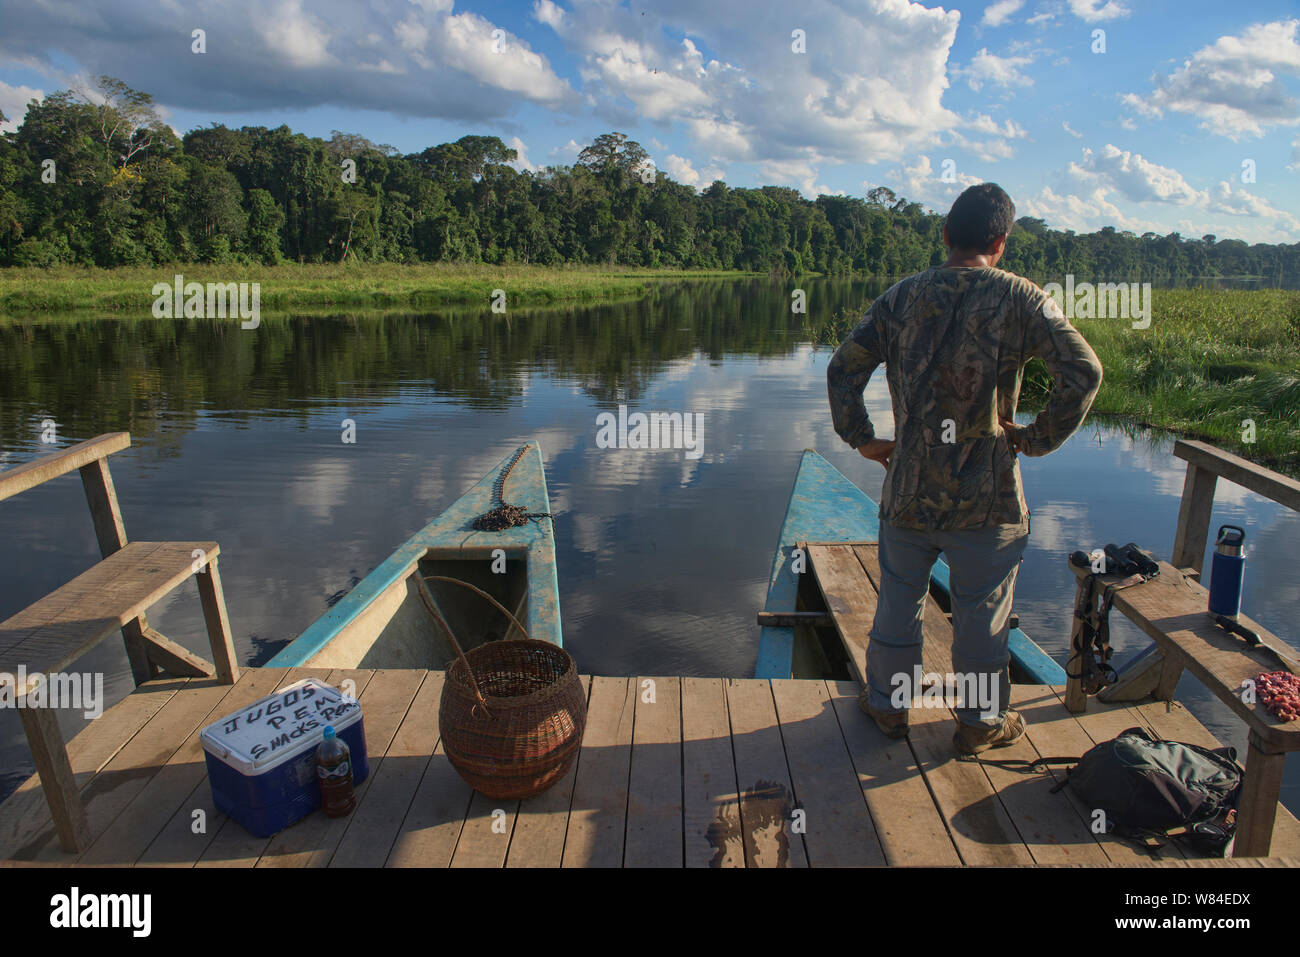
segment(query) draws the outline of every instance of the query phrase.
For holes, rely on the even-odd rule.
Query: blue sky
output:
[[[111,4],[62,0],[0,0],[0,111],[16,120],[30,98],[58,89],[88,87],[87,77],[105,72],[153,94],[178,133],[209,123],[279,125],[326,137],[337,128],[410,152],[472,132],[494,134],[521,150],[521,167],[572,163],[581,147],[609,129],[628,133],[675,179],[702,188],[717,177],[734,186],[789,185],[811,197],[820,192],[860,195],[879,184],[941,211],[967,183],[996,180],[1011,192],[1020,214],[1040,216],[1061,229],[1116,228],[1274,242],[1300,242],[1300,7],[1295,0],[1254,0],[1247,4],[1150,0],[1003,0],[950,7],[894,0],[665,0],[527,0],[499,3],[453,0],[237,0],[214,6],[182,0],[120,0]],[[191,52],[194,29],[205,30],[206,53]]]

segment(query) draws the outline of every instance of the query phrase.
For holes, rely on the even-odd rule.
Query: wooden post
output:
[[[128,540],[125,531],[123,520],[106,458],[101,458],[79,468],[102,557],[107,557],[126,545]]]
[[[1216,474],[1189,461],[1180,506],[1171,564],[1177,568],[1194,567],[1198,577],[1201,572],[1205,548],[1209,532],[1214,496],[1218,478]]]
[[[79,469],[102,557],[106,558],[124,547],[128,542],[120,509],[106,458],[100,458]],[[148,656],[145,635],[148,628],[145,615],[128,622],[122,629],[123,638],[134,681],[137,686],[155,676],[160,671]]]
[[[26,707],[25,702],[19,704],[18,711],[62,849],[70,853],[82,851],[89,847],[91,835],[86,814],[69,760],[55,710],[47,707]]]
[[[208,559],[206,568],[195,575],[197,581],[210,643],[216,676],[221,683],[232,684],[238,681],[240,672],[234,647],[217,566],[217,559],[214,555]]]
[[[1252,729],[1250,733],[1245,777],[1238,807],[1238,820],[1233,852],[1233,857],[1265,857],[1269,855],[1286,754],[1265,752],[1263,743]]]
[[[1073,713],[1082,713],[1086,711],[1087,696],[1083,688],[1082,672],[1083,668],[1083,655],[1076,646],[1080,642],[1084,622],[1076,615],[1072,619],[1068,662],[1066,666],[1067,680],[1065,703],[1067,710]],[[1088,576],[1080,576],[1077,581],[1074,609],[1078,609],[1082,600]]]
[[[1178,653],[1171,649],[1164,653],[1164,659],[1160,669],[1160,674],[1154,694],[1157,700],[1172,701],[1178,684],[1184,670],[1184,664]]]

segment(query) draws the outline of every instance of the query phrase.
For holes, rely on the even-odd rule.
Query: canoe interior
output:
[[[553,530],[541,450],[537,442],[530,442],[506,456],[478,482],[410,538],[266,664],[271,667],[386,668],[443,670],[452,657],[450,643],[420,600],[416,575],[444,574],[480,586],[516,615],[532,638],[563,646]],[[450,584],[430,583],[436,602],[465,650],[508,633],[508,619],[477,594]],[[495,531],[475,528],[477,518],[498,504],[495,487],[508,468],[503,494],[508,502],[522,507],[534,517],[526,523]],[[506,568],[493,571],[493,556],[505,556]]]
[[[791,677],[797,679],[852,680],[848,657],[839,635],[833,626],[808,624],[798,624],[789,630],[793,633]],[[1013,684],[1040,684],[1038,678],[1043,668],[1034,666],[1036,662],[1026,663],[1030,657],[1017,644],[1016,635],[1024,643],[1031,641],[1018,629],[1011,629],[1012,656],[1009,665],[1010,677]],[[799,584],[796,610],[830,613],[820,590],[809,573]],[[949,611],[948,592],[932,580],[930,593],[942,611]],[[1064,684],[1064,673],[1062,668],[1061,679],[1057,684]]]
[[[348,622],[307,664],[314,667],[378,669],[445,669],[456,656],[446,633],[427,610],[418,593],[417,576],[446,576],[470,583],[488,593],[525,624],[528,616],[528,582],[526,557],[506,555],[504,572],[494,572],[492,560],[440,556],[431,550],[418,560],[411,573],[388,587],[362,613]],[[437,607],[465,651],[489,641],[523,637],[506,616],[475,592],[453,584],[435,581],[426,583]]]
[[[802,679],[852,680],[848,657],[836,629],[832,626],[807,624],[795,625],[791,630],[793,634],[791,678]],[[829,612],[813,574],[801,575],[797,588],[796,610]]]
[[[792,565],[794,549],[799,542],[839,542],[872,541],[878,537],[878,505],[815,451],[808,449],[802,455],[782,526],[769,578],[769,588],[764,610],[774,612],[800,609],[801,601],[809,597],[803,581],[808,575],[794,575]],[[763,627],[760,632],[755,678],[786,678],[818,670],[825,653],[823,642],[814,637],[810,629]]]
[[[793,552],[799,542],[836,543],[865,543],[879,540],[878,504],[814,450],[803,452],[783,522],[769,580],[765,611],[827,610],[811,574],[793,575]],[[755,674],[756,678],[843,678],[848,664],[834,628],[801,625],[794,627],[761,627]],[[1065,670],[1025,633],[1014,627],[1009,636],[1012,681],[1043,685],[1065,684]],[[931,571],[931,593],[941,608],[948,610],[949,568],[941,556]]]

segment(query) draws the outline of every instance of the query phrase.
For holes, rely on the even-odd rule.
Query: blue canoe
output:
[[[509,454],[474,486],[378,566],[334,606],[266,664],[271,667],[444,669],[455,654],[445,634],[418,594],[419,577],[442,576],[467,582],[491,594],[526,628],[529,637],[561,645],[562,639],[552,519],[544,516],[501,531],[477,531],[472,526],[474,519],[499,504],[493,487],[518,455],[503,487],[503,500],[538,516],[551,512],[540,448],[535,441]],[[429,595],[465,651],[494,639],[523,637],[509,619],[474,591],[450,583],[428,581]]]
[[[797,608],[798,579],[791,569],[791,553],[798,542],[839,543],[877,541],[879,505],[811,448],[802,455],[774,557],[764,612],[787,612]],[[755,676],[761,678],[821,677],[806,673],[796,627],[762,627]],[[1010,631],[1013,679],[1035,684],[1064,685],[1066,681],[1065,671],[1018,627]],[[940,596],[946,598],[950,571],[941,557],[932,569],[931,580]]]

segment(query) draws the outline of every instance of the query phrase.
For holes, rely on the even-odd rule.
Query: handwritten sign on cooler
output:
[[[205,749],[215,756],[252,770],[261,770],[319,744],[326,726],[331,725],[340,731],[360,718],[361,710],[358,700],[315,678],[305,678],[205,727],[201,735]]]

